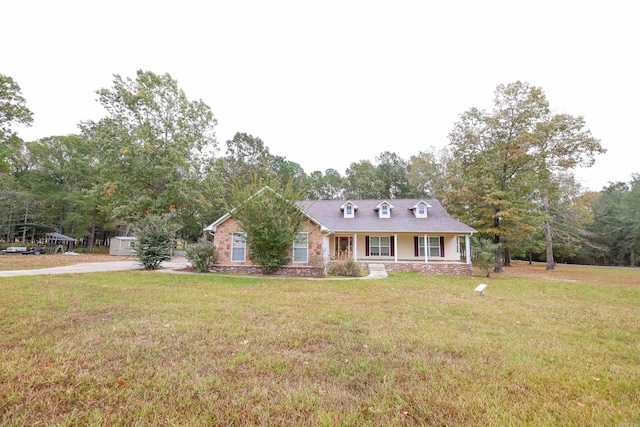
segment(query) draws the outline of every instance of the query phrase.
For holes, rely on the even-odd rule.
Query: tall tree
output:
[[[352,162],[346,171],[346,180],[345,197],[349,199],[374,199],[387,197],[383,190],[383,186],[379,179],[375,166],[368,160],[362,160],[358,162]]]
[[[17,177],[23,188],[29,189],[42,204],[40,214],[47,224],[57,226],[64,232],[75,237],[85,237],[89,232],[89,226],[91,222],[91,215],[95,203],[87,197],[87,191],[96,183],[91,172],[94,162],[90,147],[84,139],[74,135],[46,137],[26,144],[25,159],[28,165]]]
[[[212,173],[225,183],[227,201],[231,199],[231,190],[234,185],[250,185],[255,181],[267,181],[274,180],[280,183],[292,182],[295,187],[301,189],[306,181],[306,175],[302,167],[297,163],[287,160],[285,157],[271,154],[269,149],[260,138],[246,133],[237,132],[232,139],[226,141],[227,147],[224,157],[216,160]]]
[[[593,233],[588,231],[593,221],[593,214],[589,203],[590,199],[570,171],[565,171],[553,175],[553,184],[555,188],[553,203],[549,205],[549,209],[546,213],[543,229],[545,237],[545,251],[549,243],[546,237],[549,232],[552,236],[554,244],[551,254],[557,253],[562,256],[571,257],[575,256],[584,248],[596,248]]]
[[[327,169],[324,174],[320,171],[315,171],[310,174],[307,181],[308,183],[307,197],[312,200],[342,199],[345,192],[345,180],[336,169]]]
[[[598,234],[600,243],[606,248],[605,254],[609,261],[617,265],[635,265],[636,254],[640,251],[640,218],[638,214],[640,210],[640,175],[634,175],[630,183],[617,182],[611,183],[600,192],[599,197],[593,200],[594,232]]]
[[[626,253],[626,248],[624,243],[626,231],[628,224],[620,224],[619,219],[619,213],[623,198],[630,191],[629,184],[622,182],[611,183],[602,190],[597,198],[593,202],[592,206],[594,217],[594,223],[593,230],[598,235],[598,240],[606,250],[605,255],[607,259],[615,264],[622,263]]]
[[[531,215],[534,205],[535,176],[529,150],[533,142],[532,131],[538,118],[547,113],[548,106],[539,89],[518,82],[507,86],[501,85],[495,90],[494,109],[489,113],[473,108],[463,114],[449,136],[453,156],[456,160],[450,178],[452,185],[448,204],[452,210],[493,241],[497,248],[494,272],[502,272],[502,258],[500,253],[504,238],[510,234],[535,232],[537,219]]]
[[[230,212],[232,217],[237,220],[242,230],[246,233],[245,238],[249,248],[250,256],[257,264],[261,266],[265,274],[272,274],[279,268],[289,262],[288,252],[290,252],[293,244],[308,218],[298,207],[295,202],[301,200],[302,193],[295,190],[291,183],[282,185],[278,182],[268,183],[255,181],[251,186],[234,186],[234,197],[236,208]]]
[[[549,113],[539,119],[536,125],[534,142],[531,152],[535,160],[543,209],[545,217],[544,224],[546,248],[547,270],[553,270],[555,267],[553,247],[552,212],[555,204],[561,204],[565,194],[562,190],[569,190],[576,186],[558,185],[562,180],[559,175],[578,166],[589,167],[594,163],[596,154],[600,154],[606,151],[597,139],[592,136],[589,130],[585,129],[585,121],[581,116],[576,117],[566,114],[553,114]]]
[[[420,152],[416,155],[410,157],[407,176],[408,191],[408,195],[415,198],[434,198],[443,199],[449,186],[447,178],[447,165],[449,161],[448,149],[444,148],[438,152],[433,146],[429,150]]]
[[[598,142],[584,127],[584,120],[580,117],[552,113],[544,93],[541,88],[518,81],[507,85],[500,85],[496,88],[493,111],[487,113],[474,108],[463,114],[450,136],[454,156],[458,161],[453,193],[456,204],[469,210],[476,228],[487,234],[492,234],[494,242],[508,249],[504,238],[517,235],[519,240],[528,240],[527,236],[534,232],[539,223],[544,225],[547,250],[548,269],[553,269],[553,235],[550,219],[553,204],[560,200],[562,187],[558,186],[556,178],[559,173],[580,166],[591,166],[595,155],[604,151]],[[502,259],[497,254],[494,272],[502,272]]]
[[[407,161],[398,156],[396,153],[385,151],[376,157],[376,173],[378,177],[378,181],[382,184],[383,190],[383,197],[393,199],[405,197],[407,192],[407,179],[408,165]]]
[[[190,191],[200,180],[205,163],[209,160],[217,145],[214,132],[216,121],[209,106],[200,100],[190,101],[174,79],[168,74],[158,75],[153,72],[138,70],[134,79],[114,75],[112,88],[98,89],[99,101],[107,112],[107,116],[97,122],[89,121],[81,124],[84,137],[96,145],[102,190],[109,200],[113,217],[132,220],[150,213],[163,214],[196,207],[201,203],[199,191]]]
[[[12,126],[19,124],[30,126],[33,121],[33,114],[26,106],[26,101],[21,94],[21,88],[11,77],[0,74],[0,173],[5,173],[9,171],[8,159],[12,151],[18,148],[22,141],[17,135]]]

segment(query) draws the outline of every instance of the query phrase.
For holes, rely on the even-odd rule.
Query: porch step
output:
[[[369,263],[368,268],[370,272],[369,276],[366,277],[368,278],[386,278],[387,274],[386,269],[384,264],[370,264]]]

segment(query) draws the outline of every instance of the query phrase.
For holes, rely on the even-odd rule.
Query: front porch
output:
[[[383,234],[370,234],[357,233],[353,234],[338,234],[327,236],[324,246],[328,249],[329,261],[342,261],[351,260],[362,263],[403,264],[401,263],[416,264],[442,263],[465,264],[471,264],[470,239],[470,235],[448,234],[435,235],[429,234],[418,235],[409,233]],[[426,268],[420,266],[421,270]]]

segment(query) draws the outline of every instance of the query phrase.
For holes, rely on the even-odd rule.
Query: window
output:
[[[425,256],[425,251],[426,249],[429,258],[438,257],[443,257],[443,246],[442,237],[438,236],[426,237],[426,248],[425,245],[425,238],[422,236],[414,236],[414,256],[424,258]]]
[[[381,208],[382,210],[382,214],[383,216],[387,216],[388,214],[388,207],[387,205],[383,205]]]
[[[246,233],[233,233],[232,238],[231,261],[234,262],[244,262],[246,259]]]
[[[352,207],[351,205],[347,205],[345,208],[346,215],[348,216],[352,216],[353,214]]]
[[[371,236],[369,240],[369,256],[390,256],[390,236]]]
[[[419,205],[418,206],[418,214],[422,216],[425,214],[425,205],[421,204]]]
[[[441,256],[440,251],[440,237],[436,236],[429,236],[428,238],[427,236],[428,252],[428,256],[431,257],[439,257]]]
[[[304,232],[300,233],[299,232],[297,237],[293,244],[293,262],[300,262],[304,263],[308,262],[308,233]]]
[[[425,248],[424,241],[424,237],[419,237],[418,240],[418,256],[424,258],[425,254]]]

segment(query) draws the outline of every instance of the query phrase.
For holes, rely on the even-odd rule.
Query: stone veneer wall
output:
[[[277,276],[302,277],[323,277],[324,273],[322,267],[304,266],[283,266],[272,275]],[[239,273],[249,275],[262,275],[262,270],[259,266],[247,265],[226,265],[218,264],[214,266],[212,271],[226,273]]]
[[[231,262],[232,233],[242,231],[234,218],[229,219],[218,225],[214,235],[214,241],[218,255],[218,260],[219,264],[231,267],[242,266],[252,266],[252,262],[249,258],[249,245],[247,245],[245,262]],[[297,268],[302,267],[310,267],[314,265],[322,264],[322,248],[323,236],[318,226],[309,221],[301,231],[309,233],[309,240],[308,253],[309,263],[290,263],[289,266]]]
[[[468,276],[472,275],[472,265],[464,263],[446,263],[442,262],[420,263],[399,263],[371,262],[371,264],[384,264],[387,271],[406,272],[420,272],[430,274],[466,275]],[[362,269],[368,269],[368,262],[358,262],[358,263]]]

